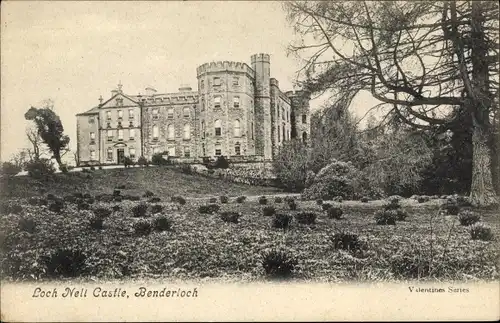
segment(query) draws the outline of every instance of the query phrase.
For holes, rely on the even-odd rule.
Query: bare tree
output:
[[[26,130],[26,135],[31,145],[31,149],[28,149],[27,152],[30,160],[39,160],[44,151],[44,144],[36,128],[32,127],[27,127]]]
[[[451,128],[455,121],[452,110],[464,110],[471,120],[473,153],[472,180],[470,195],[472,203],[477,206],[488,206],[498,204],[498,198],[494,190],[492,176],[493,118],[498,112],[498,70],[499,58],[498,22],[499,6],[497,2],[487,1],[448,1],[444,2],[428,1],[369,2],[341,1],[293,1],[284,4],[288,17],[295,25],[296,32],[302,36],[300,42],[290,46],[291,52],[305,57],[305,63],[299,74],[306,79],[303,86],[313,93],[331,92],[334,97],[342,99],[346,96],[366,91],[388,108],[385,115],[420,129],[438,126],[444,129]]]

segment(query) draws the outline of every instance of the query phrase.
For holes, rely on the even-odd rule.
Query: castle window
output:
[[[123,140],[123,129],[119,129],[118,132],[118,140],[121,141]]]
[[[167,118],[169,119],[173,119],[174,115],[174,110],[173,108],[169,108],[167,111]]]
[[[233,77],[233,86],[238,86],[239,84],[239,77]]]
[[[130,129],[129,132],[129,140],[134,140],[135,138],[135,129]]]
[[[107,151],[107,160],[112,160],[113,158],[113,150],[112,148],[108,148]]]
[[[302,122],[303,124],[307,123],[307,115],[303,114],[302,117]]]
[[[134,159],[135,159],[136,151],[135,153],[135,148],[129,148],[129,158]]]
[[[280,116],[280,106],[278,105],[276,109],[277,111],[277,118],[281,117]]]
[[[234,97],[233,100],[233,105],[236,109],[237,108],[240,106],[240,98],[238,97]]]
[[[96,121],[95,120],[93,116],[90,116],[88,120],[89,123],[92,124]]]
[[[221,85],[221,81],[219,77],[214,77],[213,81],[213,85],[215,86],[219,86]]]
[[[168,156],[175,156],[175,146],[169,146],[168,149]]]
[[[215,96],[214,99],[214,108],[220,108],[221,106],[221,97],[219,96]]]
[[[118,110],[118,118],[121,119],[123,118],[123,111],[122,110]]]
[[[215,146],[215,155],[217,156],[221,156],[222,154],[221,146],[218,142]]]
[[[113,139],[113,130],[108,130],[107,133],[107,141],[112,141]]]
[[[205,156],[206,154],[205,144],[203,142],[202,147],[202,156]]]
[[[129,127],[134,127],[133,121],[130,121],[129,123]]]
[[[285,120],[285,110],[283,106],[282,109],[282,119]]]
[[[171,124],[170,123],[167,127],[167,138],[170,140],[174,140],[175,138],[175,129],[173,125]]]
[[[184,157],[189,158],[190,156],[190,149],[187,145],[185,148],[184,146]]]
[[[306,142],[307,140],[307,133],[305,132],[303,132],[302,137],[303,142]]]
[[[184,127],[184,138],[185,140],[189,140],[190,138],[191,133],[190,129],[190,125],[189,124],[185,124]]]
[[[201,99],[201,111],[204,111],[205,109],[205,101],[203,97]]]
[[[286,133],[285,124],[283,123],[282,131],[283,135],[282,137],[284,142],[286,139]]]
[[[107,120],[111,120],[111,111],[106,111],[107,119]]]
[[[135,115],[134,117],[134,111],[133,109],[129,109],[128,111],[129,117],[129,119],[134,119]]]
[[[91,160],[95,160],[96,158],[96,154],[95,150],[90,150],[90,158]]]
[[[190,117],[190,108],[188,107],[184,107],[183,112],[183,116],[186,117]]]
[[[251,126],[251,138],[253,141],[254,137],[254,125],[252,121]]]
[[[153,114],[152,118],[154,119],[158,119],[158,114],[159,110],[158,108],[154,108],[152,111],[152,116]]]
[[[234,121],[234,136],[236,137],[240,137],[241,135],[241,124],[239,120],[238,119]]]
[[[235,155],[239,156],[240,154],[241,156],[241,148],[239,143],[236,143],[235,146]]]
[[[117,126],[117,128],[122,128],[122,124],[121,121],[118,121]]]
[[[202,138],[205,138],[205,122],[203,121],[201,121],[201,128]]]
[[[159,129],[157,125],[153,125],[152,129],[153,139],[154,140],[158,140],[159,134]]]
[[[278,133],[278,144],[281,140],[281,135],[280,126],[278,123],[277,135]]]
[[[200,83],[200,88],[203,89],[204,89],[204,80],[201,80]]]
[[[90,140],[92,144],[95,140],[95,132],[90,132]]]
[[[109,122],[107,122],[107,128],[111,128],[111,123]]]
[[[215,136],[221,136],[221,122],[220,120],[216,120],[214,123],[215,131]]]

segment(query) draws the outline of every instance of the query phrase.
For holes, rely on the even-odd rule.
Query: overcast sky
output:
[[[196,90],[196,67],[207,62],[221,60],[241,61],[250,64],[250,56],[255,53],[269,53],[271,57],[271,75],[279,80],[281,89],[286,91],[291,89],[295,73],[300,67],[300,61],[286,55],[286,47],[294,38],[293,29],[288,23],[280,3],[272,1],[260,2],[136,2],[101,1],[83,2],[50,1],[38,2],[17,1],[2,3],[1,22],[1,160],[6,160],[20,148],[28,146],[23,131],[28,124],[23,115],[29,107],[40,105],[43,100],[52,99],[64,125],[65,131],[71,138],[70,147],[76,149],[76,114],[87,110],[97,105],[100,94],[105,99],[109,98],[112,90],[121,80],[125,94],[144,93],[145,87],[152,86],[160,92],[175,92],[181,84],[189,84]],[[312,105],[316,108],[323,103],[317,99]]]

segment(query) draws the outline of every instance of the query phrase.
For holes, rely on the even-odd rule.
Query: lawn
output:
[[[79,250],[75,261],[83,266],[72,268],[68,274],[94,280],[159,278],[178,279],[212,279],[232,281],[256,281],[267,279],[262,264],[263,254],[273,249],[281,249],[298,262],[290,279],[298,281],[340,282],[345,281],[398,281],[417,278],[461,281],[498,279],[498,240],[488,241],[472,240],[467,226],[460,225],[456,215],[439,214],[440,199],[421,203],[407,199],[401,200],[401,208],[408,212],[408,218],[393,225],[376,225],[373,214],[382,207],[384,201],[331,203],[341,208],[344,214],[340,219],[330,218],[315,201],[296,200],[297,210],[292,211],[284,201],[278,203],[270,194],[266,205],[260,204],[256,195],[239,204],[233,196],[228,203],[217,202],[221,210],[212,214],[199,213],[199,206],[209,203],[208,198],[222,194],[241,195],[263,194],[261,188],[219,182],[183,174],[163,174],[161,179],[149,177],[138,169],[133,175],[118,171],[110,186],[96,175],[79,192],[89,187],[110,193],[108,187],[125,182],[127,187],[113,197],[109,195],[86,197],[90,203],[84,207],[68,195],[75,191],[59,191],[66,201],[59,213],[50,210],[38,200],[15,199],[1,216],[2,278],[23,280],[46,279],[59,275],[56,269],[50,277],[46,257],[54,254],[57,249]],[[331,238],[341,230],[357,234],[363,247],[358,251],[337,249]],[[290,214],[293,220],[287,230],[271,227],[273,216],[263,216],[265,206],[274,206],[277,213]],[[492,228],[495,238],[500,232],[497,211],[475,211],[481,215],[481,220]],[[139,223],[154,223],[158,217],[165,217],[171,227],[166,231],[150,230],[136,231]],[[113,211],[104,218],[102,230],[93,228],[88,223],[99,206]],[[316,213],[317,217],[314,224],[300,224],[295,217],[300,212]],[[22,217],[33,219],[36,227],[31,233],[21,230],[19,222]],[[238,223],[224,222],[221,215],[225,210],[241,213]],[[143,195],[146,185],[161,201],[149,202],[152,197],[141,197],[140,201],[131,199],[128,195]],[[133,207],[144,202],[149,207],[145,216],[134,217]],[[187,203],[171,202],[170,195],[185,195]],[[159,214],[150,214],[154,205],[161,205],[163,209]],[[174,177],[179,181],[174,185],[167,180]],[[49,196],[49,206],[55,197]]]

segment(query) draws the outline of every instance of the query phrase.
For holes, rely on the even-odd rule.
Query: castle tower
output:
[[[299,139],[307,144],[310,140],[310,136],[311,132],[310,127],[311,123],[310,118],[310,93],[305,91],[289,91],[284,94],[290,99],[291,103],[291,116],[292,126],[291,137]]]
[[[259,54],[251,55],[251,66],[255,73],[255,90],[254,94],[255,100],[255,154],[264,157],[264,160],[272,160],[271,106],[270,99],[270,56],[267,54]]]

